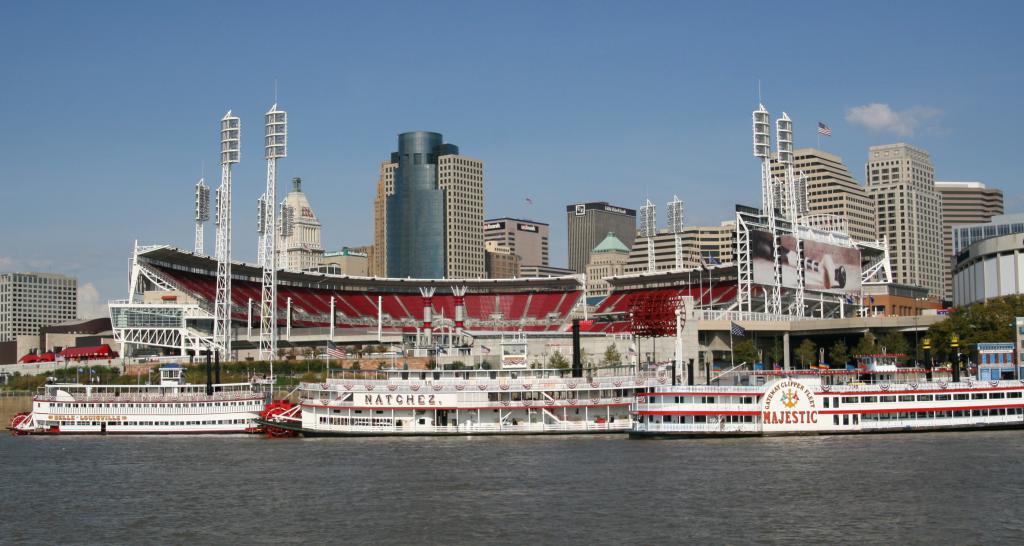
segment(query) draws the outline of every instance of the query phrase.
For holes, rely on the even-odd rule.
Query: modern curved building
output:
[[[961,306],[1009,295],[1024,294],[1024,234],[1018,233],[988,238],[974,242],[959,254],[954,272],[954,305]]]
[[[483,229],[483,165],[481,161],[460,156],[458,146],[444,143],[441,133],[419,131],[400,134],[398,151],[392,154],[393,174],[393,192],[386,196],[386,276],[401,278],[479,278],[484,276]]]

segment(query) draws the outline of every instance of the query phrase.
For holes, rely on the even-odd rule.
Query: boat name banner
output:
[[[802,381],[791,379],[783,379],[768,386],[762,404],[762,419],[764,431],[812,431],[819,428],[819,410],[813,390]]]
[[[381,406],[392,407],[396,406],[415,407],[448,407],[457,405],[458,395],[454,394],[406,394],[368,393],[359,396],[355,402],[367,406]]]

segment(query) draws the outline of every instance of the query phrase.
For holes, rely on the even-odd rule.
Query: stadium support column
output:
[[[267,162],[266,188],[261,205],[261,232],[262,278],[259,343],[259,359],[270,361],[277,356],[277,285],[276,240],[277,236],[276,207],[276,160],[287,156],[287,112],[278,109],[276,102],[265,115],[265,158]]]
[[[423,341],[421,346],[429,349],[433,346],[432,339],[432,298],[436,289],[435,287],[420,287],[420,291],[423,301]]]
[[[239,162],[240,154],[240,119],[228,111],[222,119],[220,125],[221,147],[221,181],[217,191],[217,205],[216,232],[217,274],[214,311],[213,344],[227,358],[231,358],[231,313],[232,309],[231,288],[231,166]]]
[[[783,334],[783,353],[784,355],[783,360],[784,366],[784,370],[788,371],[791,367],[791,359],[790,336],[788,332]]]
[[[454,296],[455,314],[454,322],[456,338],[461,345],[463,335],[465,316],[465,295],[467,292],[467,286],[460,286],[458,287],[453,287],[452,290]]]
[[[331,295],[330,302],[330,317],[329,330],[330,342],[334,343],[333,342],[335,334],[336,308],[335,297]]]

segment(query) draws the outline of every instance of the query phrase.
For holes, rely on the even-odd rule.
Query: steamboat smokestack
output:
[[[211,361],[211,351],[208,349],[206,352],[206,371],[207,379],[206,392],[208,396],[212,395],[213,393],[212,366]]]
[[[572,371],[572,377],[577,378],[582,377],[581,347],[580,340],[580,319],[572,319],[572,340],[573,348]]]

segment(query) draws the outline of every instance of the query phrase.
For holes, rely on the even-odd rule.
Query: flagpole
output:
[[[735,366],[734,360],[733,339],[732,326],[732,322],[730,322],[729,330],[730,346],[730,362],[731,366]]]

